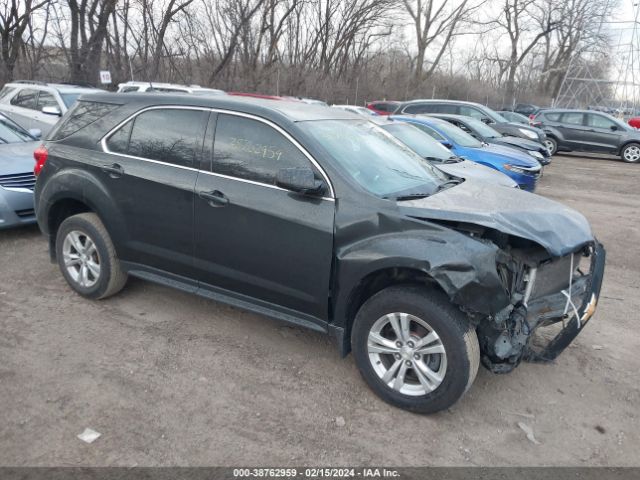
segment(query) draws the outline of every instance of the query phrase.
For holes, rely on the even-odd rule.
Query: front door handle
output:
[[[215,207],[220,206],[224,206],[229,203],[229,199],[221,192],[217,190],[212,191],[202,191],[198,192],[199,197],[207,201],[210,205]]]
[[[103,165],[101,166],[101,170],[106,173],[108,173],[111,178],[117,178],[121,177],[124,173],[124,170],[122,166],[116,163],[109,165]]]

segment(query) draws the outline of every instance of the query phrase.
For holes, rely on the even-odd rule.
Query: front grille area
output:
[[[36,178],[32,171],[27,173],[25,173],[6,175],[0,175],[0,187],[7,188],[22,188],[26,189],[33,190],[35,186]]]
[[[31,217],[31,216],[35,215],[35,212],[33,208],[31,209],[27,209],[19,210],[15,211],[16,215],[21,218]]]

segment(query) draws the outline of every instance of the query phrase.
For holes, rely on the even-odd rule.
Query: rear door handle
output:
[[[109,174],[109,176],[113,178],[117,178],[121,177],[124,173],[124,170],[122,166],[116,163],[109,165],[102,165],[101,168],[102,171]]]
[[[210,205],[214,207],[227,205],[229,203],[229,199],[221,192],[217,190],[212,191],[202,191],[198,192],[199,197],[207,201]]]

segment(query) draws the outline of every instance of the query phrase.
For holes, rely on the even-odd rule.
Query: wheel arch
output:
[[[625,148],[631,144],[635,144],[639,146],[640,146],[640,140],[628,139],[630,140],[625,141],[620,147],[617,153],[618,156],[621,156]]]

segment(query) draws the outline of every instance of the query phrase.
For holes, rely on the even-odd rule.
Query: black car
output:
[[[546,146],[538,142],[500,133],[492,127],[477,119],[459,115],[433,114],[432,116],[445,120],[460,128],[482,142],[490,144],[495,144],[510,147],[527,153],[533,157],[542,165],[548,165],[551,161],[551,155]]]
[[[611,154],[620,156],[623,161],[630,163],[640,163],[640,132],[627,124],[606,113],[587,110],[572,110],[550,109],[543,111],[535,117],[535,122],[539,123],[547,134],[546,144],[550,152],[562,151],[567,152],[574,151]]]
[[[514,122],[510,122],[495,111],[483,105],[477,103],[451,100],[414,100],[400,104],[393,115],[408,114],[449,114],[467,116],[478,119],[491,126],[501,133],[540,142],[544,145],[545,137],[544,132],[540,129]]]
[[[571,342],[594,313],[604,270],[605,253],[581,213],[522,190],[460,179],[441,172],[372,122],[350,112],[292,102],[234,98],[143,94],[104,94],[84,97],[63,119],[39,150],[35,196],[38,223],[49,242],[51,258],[57,262],[66,281],[78,294],[93,299],[103,299],[122,290],[129,274],[332,335],[344,356],[353,349],[356,365],[371,388],[387,402],[416,412],[432,412],[449,407],[472,385],[480,361],[493,371],[510,371],[523,359],[550,361]],[[548,328],[559,327],[556,339],[545,345],[528,341]]]

